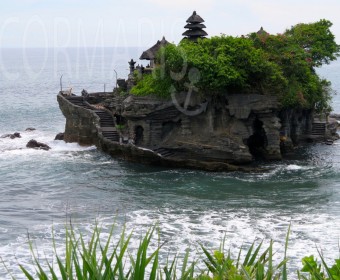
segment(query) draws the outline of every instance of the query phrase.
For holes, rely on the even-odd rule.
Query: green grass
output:
[[[47,260],[42,260],[37,257],[37,252],[33,247],[31,240],[28,245],[32,256],[35,272],[29,272],[23,265],[19,264],[20,269],[26,278],[30,280],[37,279],[45,280],[49,279],[76,280],[87,279],[92,280],[117,279],[121,280],[126,279],[174,280],[179,279],[220,280],[224,279],[239,280],[250,280],[288,279],[287,268],[287,254],[290,229],[289,227],[285,242],[285,251],[280,261],[273,262],[274,251],[272,240],[268,247],[263,248],[263,241],[258,244],[254,243],[247,249],[242,248],[238,251],[237,258],[233,259],[230,251],[225,249],[225,238],[221,243],[219,250],[212,251],[200,244],[200,256],[196,259],[189,261],[189,249],[182,258],[175,257],[166,261],[163,265],[159,261],[162,244],[158,234],[157,246],[151,244],[155,238],[156,227],[150,228],[140,240],[137,250],[129,250],[132,232],[127,234],[126,229],[123,228],[118,239],[114,239],[114,225],[111,229],[107,237],[103,238],[101,234],[101,228],[96,225],[91,235],[85,238],[82,233],[76,230],[71,226],[65,229],[65,251],[62,258],[57,252],[56,244],[53,236],[53,246],[55,258],[55,262],[51,263]],[[318,249],[320,260],[319,263],[313,255],[302,259],[302,268],[292,279],[313,280],[340,279],[340,259],[335,260],[334,266],[327,265],[321,251]],[[8,268],[3,264],[9,273]]]

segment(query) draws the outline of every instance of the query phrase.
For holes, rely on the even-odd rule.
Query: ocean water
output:
[[[290,274],[301,267],[300,260],[303,256],[317,254],[316,247],[320,247],[329,262],[339,256],[338,242],[340,237],[340,141],[331,146],[318,144],[300,148],[298,159],[266,164],[269,172],[252,174],[234,173],[213,173],[191,170],[167,169],[133,164],[111,158],[92,147],[84,147],[53,140],[56,134],[64,130],[65,120],[58,107],[56,96],[60,88],[60,76],[64,88],[72,88],[78,95],[83,88],[89,91],[111,91],[115,83],[115,70],[119,77],[126,77],[128,70],[127,60],[139,58],[142,49],[107,48],[103,49],[0,49],[0,135],[19,131],[23,138],[16,139],[0,138],[0,256],[11,273],[19,279],[24,279],[18,268],[18,262],[31,270],[33,269],[28,245],[28,234],[42,257],[52,260],[52,231],[54,231],[57,249],[62,251],[65,225],[69,220],[85,233],[90,232],[97,221],[103,228],[104,234],[113,223],[117,223],[117,234],[125,223],[130,231],[134,229],[132,247],[137,246],[140,234],[156,224],[160,226],[162,240],[166,242],[163,251],[164,256],[176,252],[182,253],[189,247],[195,255],[199,242],[212,249],[217,249],[223,237],[226,236],[226,247],[237,253],[241,245],[249,246],[253,241],[264,239],[267,245],[272,238],[278,256],[282,254],[285,237],[290,224],[291,233],[288,251]],[[333,89],[340,91],[340,63],[336,62],[319,70],[320,74],[333,82]],[[31,138],[46,143],[53,148],[48,152],[27,149],[25,145]],[[7,270],[0,263],[0,279],[11,279]],[[335,94],[333,103],[334,111],[340,112],[340,97]],[[36,131],[28,132],[24,130],[29,127],[35,127]]]

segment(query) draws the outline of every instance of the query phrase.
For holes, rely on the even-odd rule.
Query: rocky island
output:
[[[85,89],[79,97],[67,91],[61,91],[58,95],[59,106],[66,119],[64,142],[77,142],[82,145],[95,145],[101,150],[115,157],[126,159],[131,161],[162,166],[195,168],[212,171],[221,171],[248,170],[247,165],[257,159],[272,160],[280,160],[299,143],[319,141],[332,141],[337,138],[337,123],[329,121],[330,83],[318,77],[314,68],[336,59],[340,49],[329,29],[332,23],[324,20],[311,24],[299,24],[279,35],[269,35],[262,27],[259,32],[236,38],[224,35],[208,39],[203,19],[195,12],[187,20],[185,36],[178,46],[170,43],[163,38],[139,57],[149,61],[148,67],[135,66],[136,61],[130,60],[130,73],[128,79],[117,79],[118,87],[111,93],[88,93]],[[309,32],[313,37],[309,36],[309,46],[304,36]],[[320,46],[319,40],[324,41],[324,46]]]

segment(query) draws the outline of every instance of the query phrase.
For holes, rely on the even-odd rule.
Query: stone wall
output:
[[[306,140],[306,136],[307,136],[311,133],[314,116],[314,112],[312,110],[294,109],[285,109],[280,111],[279,115],[281,122],[282,126],[281,131],[281,136],[284,136],[291,140],[294,145],[296,145],[300,142]]]
[[[66,119],[64,139],[65,142],[76,142],[82,145],[95,145],[98,140],[97,133],[99,126],[99,117],[91,113],[90,111],[78,106],[76,106],[60,95],[58,95],[57,101],[58,99],[59,106]]]

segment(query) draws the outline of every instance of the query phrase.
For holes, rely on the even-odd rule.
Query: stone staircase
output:
[[[312,136],[314,138],[325,138],[326,134],[326,123],[324,122],[314,122],[312,125],[311,137]]]
[[[101,127],[114,127],[115,125],[113,119],[113,117],[107,112],[103,110],[93,110],[100,118],[100,123]]]
[[[109,140],[115,142],[119,142],[119,135],[115,126],[115,124],[113,118],[109,113],[104,110],[93,109],[89,104],[84,101],[83,97],[77,96],[72,96],[68,97],[65,97],[68,101],[75,105],[92,111],[98,115],[100,119],[100,124],[102,131],[103,136]]]
[[[100,125],[102,129],[102,133],[104,137],[112,141],[119,142],[119,135],[116,128],[114,123],[113,118],[109,113],[103,110],[94,110],[95,113],[99,116],[100,120]]]
[[[160,155],[164,158],[167,158],[175,156],[175,152],[172,151],[172,150],[165,148],[163,148],[159,147],[161,148],[157,148],[153,150],[155,152]]]
[[[77,106],[82,107],[86,109],[92,110],[92,106],[91,108],[86,102],[85,104],[84,100],[82,96],[68,96],[70,97],[65,97],[68,101]]]
[[[107,111],[93,108],[88,103],[84,101],[83,97],[79,96],[68,96],[70,97],[65,97],[68,101],[77,106],[90,110],[96,114],[100,119],[100,125],[102,132],[103,136],[107,139],[114,142],[119,142],[119,135],[115,126],[114,119]],[[173,157],[177,155],[177,153],[171,150],[166,148],[159,147],[152,150],[163,158],[169,158]],[[163,111],[169,118],[172,118],[178,114],[178,111],[171,109]],[[162,119],[160,112],[158,112],[151,116],[158,120],[157,121]],[[163,118],[164,120],[164,115]]]

